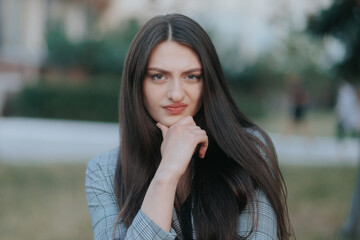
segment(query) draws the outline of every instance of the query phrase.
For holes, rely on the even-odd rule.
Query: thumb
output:
[[[161,123],[158,122],[156,125],[161,131],[162,132],[163,140],[165,138],[168,128],[169,127],[165,127],[167,126],[161,124]]]

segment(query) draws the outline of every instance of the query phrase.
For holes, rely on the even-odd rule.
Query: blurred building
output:
[[[39,71],[46,56],[47,49],[46,42],[46,37],[47,29],[55,24],[62,23],[66,34],[69,39],[73,41],[77,41],[82,39],[93,24],[98,15],[100,15],[108,5],[109,0],[94,1],[88,0],[0,0],[0,116],[6,96],[10,93],[18,90],[27,82],[36,81],[38,78]]]
[[[81,0],[0,0],[0,71],[3,72],[13,71],[23,73],[27,73],[27,71],[32,71],[36,72],[43,59],[46,54],[46,46],[45,37],[47,28],[50,26],[60,22],[63,24],[65,31],[70,40],[75,41],[82,39],[85,36],[88,29],[93,23],[96,16],[104,10],[110,1],[106,0],[97,1]]]

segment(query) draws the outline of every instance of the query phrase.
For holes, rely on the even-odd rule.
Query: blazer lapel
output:
[[[180,222],[177,215],[175,207],[173,208],[172,225],[172,226],[175,231],[177,235],[177,238],[175,239],[182,240],[183,240],[182,231],[181,232]]]
[[[176,210],[174,207],[173,212],[172,223],[172,227],[175,231],[177,235],[177,238],[175,239],[182,240],[183,240],[183,237],[180,225],[180,222],[177,215]],[[193,216],[191,213],[192,229],[192,234],[193,240],[197,240],[196,235],[194,228]]]

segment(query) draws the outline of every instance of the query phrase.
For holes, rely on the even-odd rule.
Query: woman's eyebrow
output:
[[[202,70],[202,68],[191,68],[193,69],[186,70],[184,73],[186,74],[194,72],[201,72]]]
[[[155,67],[150,67],[146,70],[151,71],[158,71],[158,72],[167,74],[170,73],[170,72],[161,68]],[[201,73],[202,69],[203,68],[199,67],[197,68],[192,68],[185,71],[183,73],[187,74],[190,73],[200,71]]]
[[[168,74],[170,72],[161,68],[155,67],[150,67],[146,70],[149,71],[156,71],[162,73]]]

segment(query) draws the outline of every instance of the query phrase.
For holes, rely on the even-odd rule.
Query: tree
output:
[[[327,9],[322,11],[317,15],[309,19],[308,26],[308,30],[312,33],[320,36],[331,35],[342,41],[345,47],[346,51],[344,59],[334,67],[340,76],[359,79],[360,75],[360,0],[335,0],[333,4]],[[349,213],[342,230],[344,236],[350,239],[358,239],[360,236],[360,165],[357,180],[357,181]]]
[[[331,35],[342,41],[345,47],[346,51],[345,57],[336,67],[340,75],[344,75],[348,77],[356,77],[360,76],[360,0],[335,0],[333,4],[327,9],[322,11],[317,15],[309,18],[308,25],[308,31],[319,36]]]

